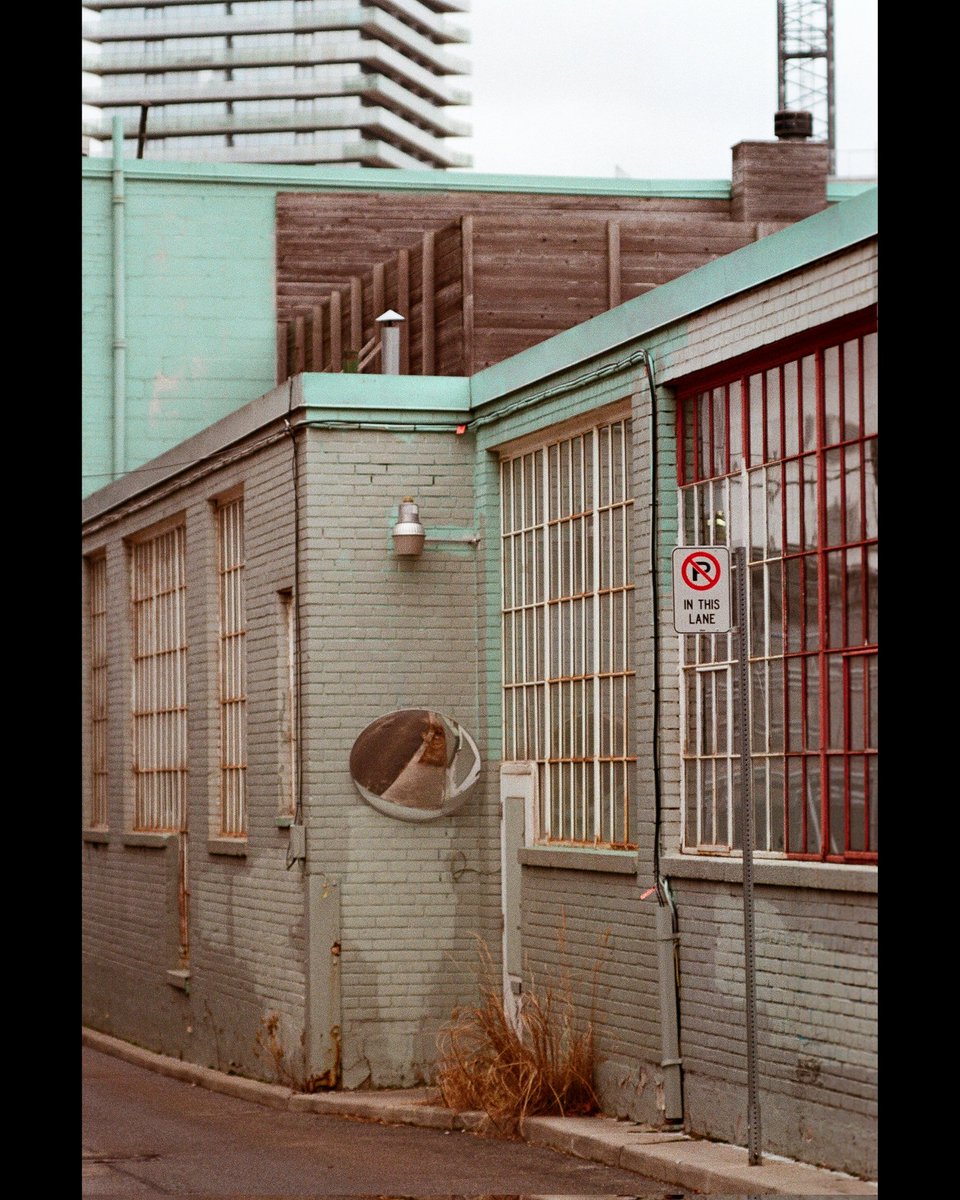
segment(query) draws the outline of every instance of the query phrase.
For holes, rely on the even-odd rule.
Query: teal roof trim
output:
[[[300,376],[300,400],[312,415],[309,419],[355,421],[387,420],[407,422],[440,421],[447,424],[470,420],[470,379],[463,377],[308,373]]]
[[[833,203],[842,201],[861,194],[866,191],[876,189],[878,185],[876,180],[833,180],[827,182],[826,194],[828,202]]]
[[[185,475],[246,439],[254,438],[295,412],[295,422],[323,428],[384,428],[402,433],[419,429],[453,433],[458,425],[469,422],[470,379],[463,377],[394,376],[338,373],[313,373],[297,375],[160,455],[83,499],[83,520],[93,520],[141,493]]]
[[[877,188],[712,261],[474,375],[471,380],[471,404],[474,410],[522,388],[541,383],[544,379],[627,344],[732,297],[839,252],[877,234]]]
[[[147,179],[192,183],[251,184],[323,191],[446,191],[599,195],[603,196],[730,199],[731,185],[727,180],[646,180],[565,176],[561,177],[462,173],[444,171],[222,163],[182,163],[126,158],[123,163],[124,175],[130,179]],[[109,177],[114,167],[110,157],[82,158],[83,175],[90,177]]]

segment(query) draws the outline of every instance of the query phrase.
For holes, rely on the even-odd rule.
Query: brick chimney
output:
[[[775,131],[778,140],[770,142],[741,142],[733,147],[731,218],[739,222],[789,224],[821,211],[827,207],[826,184],[829,171],[829,148],[826,144],[808,141],[812,130],[812,114],[782,111],[775,115]]]

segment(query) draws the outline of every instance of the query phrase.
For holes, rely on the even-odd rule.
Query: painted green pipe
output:
[[[125,473],[126,337],[125,306],[125,186],[123,166],[123,118],[114,117],[112,125],[113,171],[112,211],[113,215],[113,405],[113,478],[117,479]]]

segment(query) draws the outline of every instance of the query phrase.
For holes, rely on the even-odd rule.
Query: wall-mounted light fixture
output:
[[[398,520],[392,529],[395,551],[398,557],[407,557],[418,556],[422,551],[425,539],[425,530],[419,519],[419,509],[412,497],[405,497],[399,506]]]
[[[419,507],[412,497],[404,497],[399,506],[398,519],[392,530],[395,552],[398,557],[415,557],[420,555],[426,542],[478,545],[481,538],[475,535],[452,536],[440,535],[428,537],[424,527],[420,521]]]

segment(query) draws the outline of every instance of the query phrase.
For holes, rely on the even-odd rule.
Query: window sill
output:
[[[163,849],[177,838],[177,832],[139,832],[127,831],[122,834],[121,842],[124,846],[133,847],[158,848]]]
[[[878,867],[870,865],[843,865],[801,861],[761,859],[754,857],[753,862],[753,882],[760,885],[808,888],[823,890],[846,891],[877,894],[878,890]],[[691,854],[661,856],[660,863],[661,871],[667,877],[742,883],[743,877],[742,857],[710,857]]]
[[[109,831],[102,829],[92,829],[86,828],[82,830],[82,839],[85,843],[100,844],[107,844],[110,840],[110,835]]]
[[[638,858],[635,851],[587,849],[582,847],[532,846],[518,849],[518,860],[522,865],[531,866],[636,875]]]
[[[247,857],[247,838],[240,839],[234,838],[208,838],[207,843],[208,854],[224,856]]]

